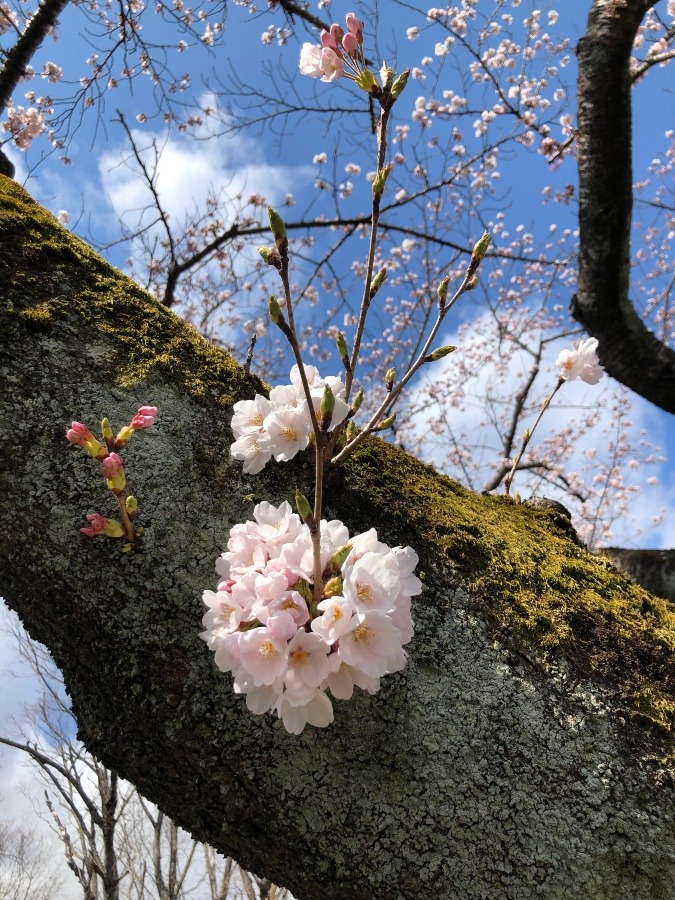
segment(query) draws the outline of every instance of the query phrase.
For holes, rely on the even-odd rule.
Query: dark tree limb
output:
[[[381,440],[371,439],[325,484],[326,518],[341,518],[353,534],[374,527],[386,543],[415,546],[426,590],[413,606],[416,633],[405,672],[384,680],[381,693],[336,703],[333,726],[289,736],[272,716],[252,717],[200,639],[201,592],[216,583],[213,567],[233,524],[248,519],[257,500],[278,503],[312,487],[309,463],[301,458],[248,478],[229,457],[231,404],[265,387],[58,225],[13,182],[0,177],[0,592],[34,637],[47,645],[61,668],[85,746],[190,832],[305,900],[529,900],[568,897],[672,900],[675,881],[675,625],[671,606],[633,585],[604,561],[587,553],[550,514],[501,498],[476,496]],[[117,429],[143,404],[159,406],[158,422],[124,449],[125,467],[144,529],[141,551],[124,554],[116,541],[84,538],[78,531],[86,512],[112,513],[116,507],[93,461],[63,438],[72,417],[93,426],[106,414]]]
[[[0,113],[6,109],[11,99],[12,94],[23,76],[33,56],[40,46],[49,32],[56,24],[59,15],[71,0],[41,0],[38,9],[28,22],[24,30],[16,42],[7,53],[0,68]]]
[[[589,16],[587,31],[576,49],[579,66],[578,93],[578,137],[580,245],[578,291],[572,302],[572,314],[599,343],[599,357],[609,374],[640,395],[668,412],[675,413],[675,352],[657,338],[645,325],[630,301],[630,237],[632,217],[632,176],[631,79],[629,61],[636,33],[644,16],[658,0],[631,0],[623,6],[615,6],[603,0],[595,0]]]

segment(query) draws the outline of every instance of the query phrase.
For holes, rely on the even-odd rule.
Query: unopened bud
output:
[[[281,258],[276,248],[277,247],[262,246],[258,248],[258,252],[265,263],[278,269],[281,267]]]
[[[353,414],[357,412],[361,406],[364,398],[364,392],[362,388],[359,389],[353,400],[350,408]]]
[[[351,442],[357,435],[357,429],[354,423],[352,421],[348,422],[348,423],[344,433],[345,437],[347,443]]]
[[[325,384],[320,406],[319,422],[323,431],[328,431],[332,420],[332,416],[335,408],[335,397],[329,385]]]
[[[380,73],[380,78],[382,87],[386,92],[391,86],[395,75],[395,71],[385,63],[381,66]]]
[[[125,503],[125,507],[127,512],[130,517],[134,515],[137,511],[138,507],[138,503],[135,497],[131,496],[126,497]]]
[[[310,504],[304,494],[298,490],[295,491],[295,503],[298,514],[303,521],[307,521],[312,515]]]
[[[281,251],[284,247],[287,241],[285,224],[281,217],[272,207],[268,207],[268,212],[270,227],[274,237],[277,248]]]
[[[123,449],[134,434],[134,429],[129,425],[124,425],[115,438],[115,449],[118,450]]]
[[[308,604],[312,603],[313,599],[312,589],[307,581],[303,579],[299,579],[293,586],[293,590],[298,592]]]
[[[478,286],[479,282],[477,276],[473,276],[466,284],[465,291],[469,291],[474,290]]]
[[[339,571],[349,555],[352,548],[352,544],[346,544],[337,550],[330,559],[327,566],[327,571],[331,572],[335,572]]]
[[[324,585],[323,595],[325,599],[341,594],[343,585],[342,578],[339,576],[335,576],[327,580]]]
[[[396,378],[396,371],[392,366],[385,374],[385,386],[388,392],[391,392]]]
[[[474,246],[469,265],[467,269],[467,275],[473,276],[481,261],[484,257],[491,241],[490,233],[485,232]]]
[[[370,70],[366,69],[356,76],[354,80],[356,84],[360,89],[373,96],[377,96],[381,93],[380,88],[373,73]]]
[[[441,309],[443,309],[447,298],[449,282],[450,280],[449,276],[446,276],[440,283],[437,289],[437,294],[439,301],[439,305]]]
[[[278,324],[282,316],[281,309],[275,295],[270,295],[268,303],[268,310],[270,318],[273,324]]]
[[[115,538],[123,537],[125,533],[122,524],[114,519],[108,519],[103,533],[108,537]]]
[[[339,356],[346,370],[349,371],[350,366],[349,361],[349,355],[348,348],[344,334],[339,331],[335,339]]]
[[[372,192],[375,197],[379,197],[382,195],[388,177],[393,167],[391,163],[378,170],[372,185]]]
[[[113,436],[112,428],[109,421],[107,417],[101,421],[101,429],[102,435],[106,443],[112,440]]]
[[[396,418],[396,413],[395,413],[383,420],[376,426],[374,430],[379,431],[387,430],[389,428],[393,425]]]
[[[373,299],[376,294],[386,279],[387,275],[387,271],[386,267],[382,267],[370,283],[369,299]]]
[[[531,431],[528,427],[524,432],[523,439],[523,443],[524,445],[528,443],[531,437]]]
[[[410,73],[410,69],[406,69],[394,82],[391,88],[390,95],[393,102],[401,95],[407,84]]]
[[[426,356],[424,361],[428,363],[436,361],[443,358],[458,349],[454,346],[445,346],[436,349]]]

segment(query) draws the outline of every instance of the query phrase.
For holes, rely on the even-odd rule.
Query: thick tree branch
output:
[[[325,486],[326,518],[341,518],[353,534],[374,527],[389,545],[412,544],[418,552],[426,590],[413,606],[416,631],[405,672],[384,680],[382,692],[336,703],[333,726],[292,737],[273,718],[251,716],[199,638],[202,590],[215,586],[214,564],[233,524],[250,518],[254,502],[287,500],[296,488],[310,492],[310,466],[301,458],[248,478],[228,455],[231,404],[265,387],[64,230],[13,182],[0,178],[0,591],[34,636],[48,645],[62,670],[85,745],[183,827],[304,900],[456,900],[628,896],[635,900],[670,900],[675,879],[675,796],[672,728],[675,723],[675,626],[670,605],[633,586],[603,561],[585,552],[549,514],[498,498],[476,496],[382,441],[371,438]],[[82,515],[111,502],[95,463],[63,438],[70,418],[93,424],[106,414],[117,428],[143,403],[159,406],[158,423],[125,448],[125,468],[145,530],[140,552],[123,554],[117,541],[81,536]]]
[[[600,360],[610,374],[629,388],[668,412],[675,413],[675,352],[659,340],[645,325],[630,301],[630,236],[632,217],[632,188],[631,79],[629,61],[635,35],[644,16],[657,0],[633,0],[615,8],[603,0],[595,0],[589,16],[587,31],[577,49],[579,68],[578,95],[578,131],[580,247],[578,291],[572,302],[572,314],[599,343]]]
[[[55,25],[59,15],[71,0],[41,0],[38,9],[28,22],[23,32],[17,41],[7,53],[0,68],[0,112],[4,112],[8,105],[15,89],[24,75],[27,67],[35,53],[49,32]]]

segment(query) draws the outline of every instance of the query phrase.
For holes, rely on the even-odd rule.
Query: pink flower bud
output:
[[[334,50],[338,50],[338,44],[336,39],[334,35],[329,31],[323,30],[321,33],[321,43],[322,47],[328,47]]]
[[[88,441],[94,440],[93,436],[84,424],[76,421],[73,421],[70,428],[66,431],[66,437],[69,442],[81,447],[85,447]]]
[[[340,43],[344,34],[343,30],[340,25],[336,24],[332,24],[330,27],[330,33],[335,41],[335,48]]]
[[[102,462],[101,467],[101,471],[104,477],[109,480],[115,479],[123,473],[123,462],[120,456],[115,453],[110,453]]]
[[[133,417],[129,427],[133,429],[142,429],[151,427],[154,423],[157,412],[157,407],[145,406],[139,408],[138,412]]]
[[[95,513],[86,515],[86,520],[90,523],[88,527],[81,528],[80,531],[87,536],[94,537],[104,533],[108,524],[107,518],[98,513]]]
[[[97,458],[99,454],[103,455],[106,451],[102,444],[93,436],[85,425],[76,421],[73,421],[70,428],[67,430],[66,435],[67,440],[77,446],[84,448],[92,457]]]
[[[356,37],[353,33],[349,32],[344,35],[342,42],[342,46],[345,52],[351,57],[355,57],[357,53],[359,44]]]
[[[346,17],[347,30],[358,37],[361,35],[364,27],[364,22],[358,19],[355,14],[350,12]],[[360,39],[359,43],[361,43]]]

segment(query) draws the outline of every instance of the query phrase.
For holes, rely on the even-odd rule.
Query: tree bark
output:
[[[460,900],[582,897],[672,900],[675,887],[675,795],[672,728],[675,723],[675,624],[671,605],[650,595],[578,545],[553,515],[503,498],[476,496],[384,442],[373,438],[325,485],[326,518],[341,518],[353,534],[374,526],[389,545],[410,544],[418,551],[425,590],[413,607],[416,630],[405,672],[383,680],[382,692],[335,703],[335,722],[328,728],[290,736],[272,716],[252,717],[199,638],[202,591],[215,585],[213,566],[234,523],[249,519],[255,501],[277,502],[311,490],[311,469],[304,458],[248,478],[229,457],[231,404],[264,387],[62,228],[14,183],[0,177],[0,591],[34,637],[48,645],[64,675],[85,745],[193,834],[307,900],[401,900],[437,897]],[[95,462],[63,439],[71,418],[93,424],[106,415],[118,429],[145,403],[160,407],[156,426],[134,436],[123,455],[144,530],[140,552],[123,554],[120,541],[84,538],[78,531],[84,513],[114,511]]]
[[[572,314],[599,343],[599,358],[607,372],[629,388],[666,411],[675,413],[675,352],[650,331],[633,307],[630,297],[630,236],[632,220],[632,141],[631,108],[632,79],[629,70],[629,60],[636,33],[644,16],[658,0],[632,0],[616,8],[606,0],[595,0],[590,11],[586,34],[580,41],[577,50],[579,73],[577,93],[580,245],[578,290],[572,302]]]

